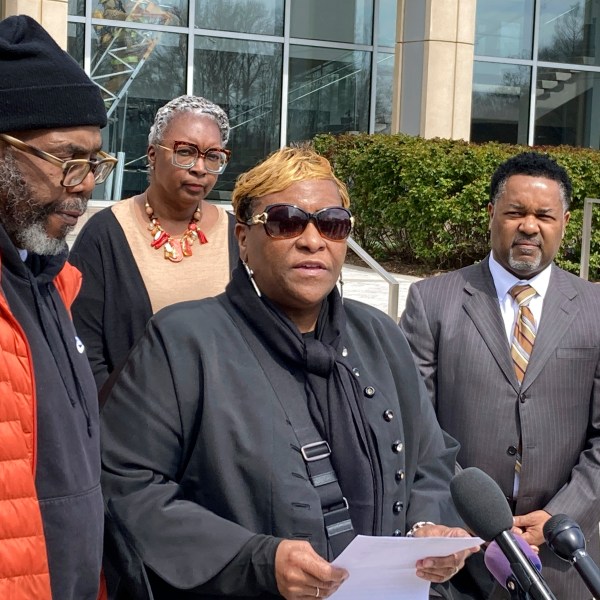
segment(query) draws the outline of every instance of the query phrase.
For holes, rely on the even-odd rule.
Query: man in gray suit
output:
[[[552,514],[565,513],[574,518],[585,532],[589,551],[597,560],[599,553],[598,527],[600,513],[600,287],[559,269],[553,262],[568,222],[572,185],[565,170],[545,155],[527,151],[504,162],[493,175],[488,209],[492,253],[481,263],[411,285],[401,324],[429,389],[441,427],[462,443],[458,459],[462,467],[478,466],[496,480],[514,509],[515,527],[530,544],[539,546],[544,577],[559,600],[586,600],[592,597],[569,564],[555,557],[544,543],[542,527]],[[479,555],[473,558],[471,573],[476,573],[472,582],[456,581],[469,598],[509,597],[496,586],[493,592]],[[510,290],[518,284],[531,286],[531,298],[514,300]],[[525,339],[518,337],[525,330]]]

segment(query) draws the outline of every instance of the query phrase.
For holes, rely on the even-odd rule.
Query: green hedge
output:
[[[356,221],[354,236],[358,243],[379,260],[399,260],[422,266],[427,269],[453,269],[468,265],[483,258],[489,250],[487,208],[491,175],[501,161],[530,147],[495,143],[473,144],[462,141],[436,139],[430,140],[404,135],[361,134],[336,136],[320,135],[314,139],[315,149],[332,161],[337,175],[348,184]],[[600,198],[600,151],[558,145],[558,147],[535,147],[537,151],[546,152],[567,169],[572,180],[574,192],[571,210],[572,216],[556,263],[574,273],[579,271],[583,201],[587,197]],[[590,265],[590,279],[600,279],[600,206],[594,211]]]

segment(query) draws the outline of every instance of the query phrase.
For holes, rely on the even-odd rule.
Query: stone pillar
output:
[[[4,18],[9,16],[22,14],[29,15],[40,23],[52,36],[63,49],[67,50],[67,28],[68,0],[4,0],[4,11],[1,17]]]
[[[437,137],[468,140],[470,135],[476,0],[398,0],[397,38],[392,115],[392,131],[418,135],[428,138]]]

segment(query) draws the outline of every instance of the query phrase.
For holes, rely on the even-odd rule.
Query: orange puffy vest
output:
[[[36,449],[36,405],[35,382],[31,355],[28,343],[23,330],[10,311],[8,304],[0,289],[0,598],[14,600],[51,600],[50,576],[41,514],[35,486]],[[67,262],[55,280],[55,284],[66,306],[70,307],[81,286],[81,273]]]

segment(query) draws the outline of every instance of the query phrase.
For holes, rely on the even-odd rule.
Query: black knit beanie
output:
[[[43,27],[30,17],[21,15],[6,18],[0,22],[0,133],[40,129],[62,128],[92,125],[104,127],[107,121],[105,108],[100,89],[89,78],[73,58],[60,48]]]

